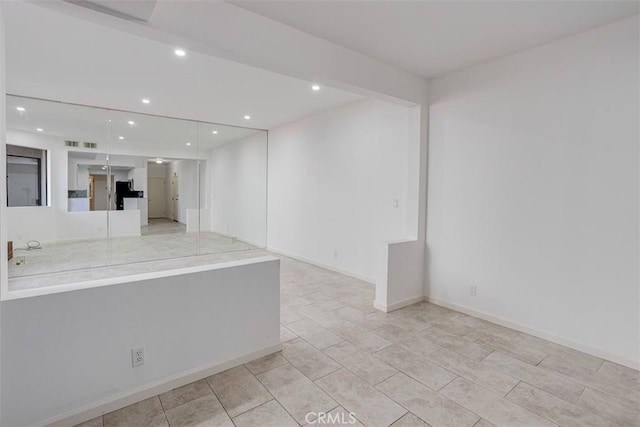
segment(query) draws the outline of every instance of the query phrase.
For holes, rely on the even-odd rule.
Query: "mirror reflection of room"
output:
[[[7,122],[9,237],[15,253],[9,264],[9,277],[28,277],[60,272],[200,255],[249,250],[264,247],[266,236],[266,131],[160,117],[12,96],[7,96]]]
[[[46,187],[46,170],[47,158],[45,150],[11,145],[6,145],[7,163],[7,206],[11,207],[26,206],[41,206],[46,205],[46,195],[43,191]]]

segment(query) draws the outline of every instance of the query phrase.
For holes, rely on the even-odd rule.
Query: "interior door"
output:
[[[171,176],[171,218],[175,221],[179,221],[179,180],[177,175]]]
[[[155,177],[148,177],[148,206],[149,212],[148,214],[149,218],[166,218],[166,200],[165,196],[166,192],[166,182],[165,178]]]
[[[109,202],[107,182],[107,175],[92,175],[94,184],[94,193],[93,210],[99,211],[103,210],[107,210]]]
[[[95,180],[94,175],[90,175],[89,178],[89,199],[90,211],[94,211],[95,209]]]

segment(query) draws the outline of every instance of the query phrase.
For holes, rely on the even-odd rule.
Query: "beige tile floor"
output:
[[[634,370],[494,324],[428,303],[421,303],[387,314],[372,309],[374,290],[370,284],[281,256],[281,327],[282,351],[89,421],[83,426],[232,426],[281,427],[303,425],[314,419],[308,413],[327,412],[345,421],[342,425],[398,426],[640,426],[640,373]]]

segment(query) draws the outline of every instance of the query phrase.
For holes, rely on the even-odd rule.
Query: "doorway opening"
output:
[[[115,182],[114,179],[114,175],[100,174],[89,174],[89,186],[90,190],[89,199],[89,209],[92,211],[111,210],[115,210],[116,207],[112,195]]]

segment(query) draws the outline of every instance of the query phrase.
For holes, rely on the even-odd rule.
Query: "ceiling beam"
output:
[[[185,3],[167,0],[158,1],[148,22],[133,22],[57,0],[59,1],[32,1],[37,5],[139,36],[174,45],[179,45],[193,51],[237,62],[294,77],[405,105],[416,105],[424,102],[427,84],[425,79],[343,47],[228,3],[199,1]]]

